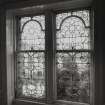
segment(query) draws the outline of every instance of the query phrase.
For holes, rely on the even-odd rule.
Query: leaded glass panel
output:
[[[88,12],[84,11],[77,11],[79,12],[74,12],[66,13],[58,14],[56,18],[57,24],[56,23],[57,29],[58,30],[56,35],[57,39],[57,50],[71,50],[86,49],[90,49],[90,28],[89,28],[85,25],[89,25],[89,12],[87,11]]]
[[[90,82],[91,84],[90,77],[92,64],[91,49],[92,42],[91,38],[90,25],[90,17],[89,10],[85,10],[81,11],[73,11],[65,13],[61,13],[56,15],[56,44],[57,48],[56,59],[56,72],[57,90],[57,99],[60,100],[64,100],[68,101],[86,103],[90,103]]]
[[[45,95],[45,69],[44,64],[45,66],[44,62],[45,63],[44,57],[44,53],[38,53],[29,52],[25,53],[21,53],[17,54],[17,65],[18,63],[17,70],[18,68],[17,74],[17,78],[18,86],[17,84],[18,94],[22,94],[26,96],[29,96],[37,98],[43,98]]]
[[[16,84],[17,82],[16,86],[17,90],[16,91],[16,95],[19,97],[26,97],[38,99],[42,99],[46,97],[45,88],[46,87],[45,84],[45,49],[45,16],[41,15],[42,16],[25,17],[21,17],[20,22],[20,32],[18,36],[17,37],[17,44],[16,61]]]
[[[44,18],[46,17],[42,16],[35,16],[33,17],[27,17],[21,18],[20,23],[20,32],[21,36],[17,38],[19,39],[17,40],[21,40],[19,41],[18,42],[18,50],[32,50],[30,49],[37,50],[44,50],[45,48],[45,39],[44,41],[45,34],[44,29],[45,31],[45,25]]]
[[[89,90],[90,88],[89,83],[91,64],[90,58],[90,54],[88,53],[76,53],[72,52],[74,53],[57,53],[57,82],[57,98],[61,100],[65,100],[69,101],[80,102],[89,103],[89,99],[90,95]]]
[[[84,23],[86,27],[90,26],[90,21],[89,10],[85,10],[81,11],[74,11],[63,13],[57,14],[56,19],[56,28],[59,29],[60,27],[60,25],[65,18],[73,16],[81,18],[85,23]]]

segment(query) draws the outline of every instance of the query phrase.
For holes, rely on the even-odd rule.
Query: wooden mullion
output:
[[[55,22],[55,16],[53,12],[49,11],[46,12],[46,17],[45,21],[46,25],[46,30],[45,32],[46,36],[45,41],[46,39],[45,43],[46,42],[45,46],[46,44],[46,54],[45,52],[46,58],[46,74],[47,76],[46,75],[47,86],[47,90],[46,88],[47,92],[47,101],[48,103],[52,103],[55,99],[55,25],[56,27]]]

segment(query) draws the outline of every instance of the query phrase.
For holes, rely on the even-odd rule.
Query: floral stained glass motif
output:
[[[27,97],[31,98],[40,99],[45,98],[46,94],[45,96],[45,51],[44,53],[45,47],[45,31],[44,33],[45,27],[45,18],[42,14],[41,16],[26,17],[22,17],[20,20],[20,35],[16,38],[18,38],[17,47],[17,53],[16,58],[17,64],[16,62],[17,72],[16,70],[17,78],[17,90],[16,95],[19,97]]]
[[[91,64],[91,48],[90,21],[90,15],[88,10],[85,10],[81,11],[75,11],[64,13],[57,14],[56,19],[56,40],[57,46],[56,61],[56,65],[57,85],[57,99],[60,100],[64,100],[68,101],[86,103],[90,103],[90,82]]]

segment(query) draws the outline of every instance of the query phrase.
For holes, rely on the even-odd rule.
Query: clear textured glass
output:
[[[20,22],[20,35],[18,35],[17,40],[17,47],[16,64],[16,69],[17,69],[16,73],[17,77],[16,79],[17,85],[17,89],[16,94],[19,98],[20,96],[25,97],[34,98],[36,99],[45,98],[45,51],[44,53],[45,49],[45,16],[41,15],[42,16],[25,17],[21,17]]]
[[[64,100],[68,101],[86,103],[90,103],[90,82],[91,64],[91,54],[89,51],[91,50],[90,23],[90,15],[88,10],[85,10],[81,11],[75,11],[64,13],[57,14],[56,19],[56,42],[57,46],[56,61],[56,66],[57,88],[57,99],[60,100]]]

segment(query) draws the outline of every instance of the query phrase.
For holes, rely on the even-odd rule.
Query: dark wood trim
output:
[[[0,64],[1,78],[0,76],[1,82],[1,93],[2,97],[1,95],[1,100],[0,100],[2,104],[3,105],[7,105],[7,70],[6,55],[6,13],[4,9],[1,9],[0,12],[0,34],[1,32],[0,37],[0,57],[1,61],[0,59]]]
[[[49,5],[48,8],[50,5],[51,9],[52,7],[56,7],[57,10],[59,6],[60,9],[60,7],[63,7],[61,6],[60,5],[67,3],[65,4],[67,5],[70,4],[68,5],[72,4],[71,7],[75,7],[76,6],[80,7],[82,5],[83,7],[83,4],[85,8],[88,4],[89,6],[92,1],[93,0],[84,0],[86,1],[82,0],[37,0],[39,1],[33,0],[16,0],[18,1],[14,0],[16,1],[12,0],[7,0],[9,1],[5,1],[2,3],[0,5],[1,8],[10,9],[16,8],[29,7],[40,5]],[[65,6],[63,5],[64,8],[68,6]],[[58,3],[59,5],[57,5]]]
[[[45,21],[46,29],[45,33],[46,37],[45,39],[46,39],[45,43],[46,42],[45,46],[46,44],[46,49],[45,47],[46,51],[46,65],[47,79],[48,83],[47,81],[47,90],[48,92],[47,93],[48,103],[52,103],[54,101],[55,97],[55,88],[54,90],[55,86],[54,80],[55,82],[54,77],[55,75],[53,70],[55,70],[54,65],[56,64],[54,63],[55,57],[54,58],[55,54],[53,53],[55,53],[55,49],[54,45],[55,41],[54,39],[55,33],[55,23],[54,25],[55,21],[55,16],[54,15],[51,11],[47,11],[49,12],[46,12],[46,17]]]

